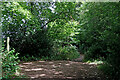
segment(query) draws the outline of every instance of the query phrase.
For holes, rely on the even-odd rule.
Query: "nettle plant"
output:
[[[18,57],[19,53],[15,53],[15,49],[9,51],[9,52],[3,48],[1,49],[2,59],[2,66],[3,74],[3,78],[5,78],[9,77],[13,75],[15,75],[15,74],[19,68],[18,64],[19,60]]]

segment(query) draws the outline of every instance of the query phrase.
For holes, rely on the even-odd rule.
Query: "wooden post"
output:
[[[10,39],[11,38],[7,37],[7,51],[9,52],[10,45],[9,44]]]

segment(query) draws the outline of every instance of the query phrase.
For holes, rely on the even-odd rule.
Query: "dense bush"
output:
[[[106,60],[108,65],[110,65],[111,72],[113,73],[113,76],[119,76],[120,72],[119,70],[120,66],[119,64],[120,60],[119,58],[120,56],[119,52],[120,48],[120,22],[119,24],[120,18],[120,14],[119,16],[120,8],[120,3],[108,3],[110,2],[102,3],[93,3],[95,2],[89,3],[77,3],[58,3],[60,2],[52,3],[37,3],[27,2],[23,3],[19,2],[5,2],[7,3],[3,3],[2,15],[3,25],[3,33],[4,37],[10,36],[10,45],[11,47],[16,49],[17,52],[20,52],[20,57],[22,57],[22,59],[31,60],[33,59],[38,60],[37,57],[48,60],[48,59],[53,60],[51,59],[60,60],[65,60],[69,59],[70,60],[79,56],[77,48],[79,49],[79,53],[80,52],[85,54],[85,58],[86,60],[95,59],[101,58]],[[77,47],[72,46],[74,45],[78,47],[76,48]]]
[[[73,46],[71,45],[71,46],[64,46],[64,47],[61,47],[56,51],[56,54],[53,55],[49,58],[48,59],[50,59],[50,60],[72,60],[78,58],[80,55],[79,52],[77,50],[76,46]],[[45,59],[45,58],[44,58]],[[47,59],[47,58],[46,59]]]
[[[79,53],[77,50],[76,46],[65,46],[62,48],[60,48],[60,54],[57,55],[62,57],[61,58],[68,60],[71,60],[79,57],[80,54]]]
[[[2,11],[3,15],[2,14],[3,22],[3,32],[4,38],[8,36],[10,37],[10,44],[11,48],[15,48],[16,51],[20,53],[20,59],[22,56],[22,59],[26,57],[44,57],[48,57],[53,54],[56,53],[57,49],[56,45],[59,46],[63,47],[67,45],[74,44],[76,44],[76,39],[73,37],[76,33],[76,28],[78,24],[77,21],[73,21],[73,18],[75,18],[75,16],[72,16],[75,14],[74,10],[76,10],[75,5],[77,4],[73,3],[58,3],[60,2],[52,3],[42,3],[36,2],[38,3],[30,2],[31,3],[23,2],[8,2],[4,3],[3,1],[3,7]],[[51,8],[53,4],[57,7],[55,8],[54,12]],[[68,10],[66,12],[66,9],[70,9]],[[33,58],[29,58],[31,59]]]
[[[17,71],[18,69],[19,71],[18,61],[19,63],[18,54],[19,53],[15,53],[15,49],[14,49],[10,51],[9,52],[3,49],[1,49],[2,59],[2,66],[3,74],[3,78],[8,78],[12,76],[13,74],[14,76]]]
[[[86,56],[84,57],[88,60],[91,59],[95,59],[101,57],[105,58],[108,64],[112,66],[113,67],[109,67],[113,70],[112,71],[111,73],[113,73],[112,76],[119,76],[120,73],[119,72],[120,67],[119,63],[120,61],[120,57],[119,52],[120,48],[119,44],[120,44],[120,26],[119,19],[120,21],[120,16],[118,12],[120,11],[119,9],[120,7],[120,3],[84,3],[80,9],[81,14],[80,17],[80,21],[81,23],[79,27],[80,27],[80,34],[78,35],[80,42],[80,44],[79,42],[81,48],[79,49],[83,49],[83,54],[84,52]]]
[[[21,56],[24,56],[28,54],[30,58],[30,56],[32,56],[36,57],[49,56],[53,53],[52,46],[53,48],[53,44],[50,37],[48,37],[46,32],[40,31],[39,31],[34,34],[27,37],[26,38],[22,45],[21,46],[20,51],[19,51],[21,54]]]
[[[47,21],[44,14],[46,14],[46,8],[49,9],[47,8],[51,5],[47,5],[50,3],[37,3],[37,4],[33,2],[28,3],[26,2],[3,2],[2,9],[2,21],[3,25],[2,31],[3,37],[4,39],[9,36],[10,38],[10,46],[11,48],[15,48],[16,52],[19,52],[20,54],[20,58],[24,56],[29,55],[29,57],[34,56],[40,57],[43,56],[49,56],[52,52],[51,47],[52,49],[52,44],[50,38],[46,35],[48,34],[43,32],[45,31],[41,31],[41,26],[46,24],[43,22]],[[42,12],[40,15],[39,12]],[[34,7],[32,6],[34,3]],[[31,5],[32,7],[29,6]],[[45,5],[45,9],[44,7]],[[39,18],[38,16],[39,14]]]

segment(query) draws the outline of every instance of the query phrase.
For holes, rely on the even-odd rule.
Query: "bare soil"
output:
[[[21,67],[21,72],[19,72],[23,75],[25,75],[29,77],[30,79],[35,80],[72,80],[70,79],[74,80],[73,79],[77,80],[75,79],[80,80],[101,80],[106,78],[103,74],[102,72],[97,69],[97,65],[93,64],[84,63],[84,62],[68,61],[35,61],[31,62],[24,62],[18,65]]]

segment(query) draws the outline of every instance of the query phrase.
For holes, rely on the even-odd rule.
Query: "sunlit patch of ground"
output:
[[[64,79],[62,78],[66,79],[65,78],[69,79],[84,78],[95,78],[99,79],[100,78],[104,78],[105,76],[97,69],[95,64],[84,63],[82,62],[66,61],[35,61],[33,62],[25,62],[24,64],[24,62],[19,65],[21,68],[21,74],[23,74],[31,78],[39,78],[37,79],[42,78],[57,78]]]

